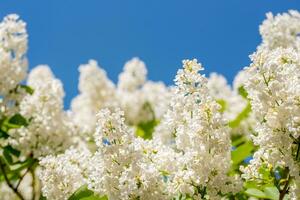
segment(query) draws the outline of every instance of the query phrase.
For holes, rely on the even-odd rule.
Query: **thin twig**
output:
[[[5,171],[4,165],[1,159],[0,160],[0,168],[3,173],[3,174],[5,181],[7,184],[14,192],[21,200],[24,200],[24,197],[19,193],[18,189],[13,186],[10,182]]]
[[[283,200],[285,196],[289,189],[288,187],[289,185],[290,180],[290,176],[289,176],[284,186],[283,190],[280,191],[280,193],[279,200]]]
[[[296,161],[298,161],[298,159],[300,151],[300,142],[298,142],[298,144],[296,156]]]
[[[36,187],[35,174],[34,169],[30,169],[30,172],[32,176],[32,200],[35,200],[36,196]]]
[[[29,171],[29,168],[28,168],[25,173],[21,176],[15,188],[18,189],[19,186],[22,181],[26,175]]]
[[[15,188],[18,189],[19,186],[22,181],[27,173],[32,170],[31,168],[35,165],[36,161],[33,161],[27,169],[25,173],[20,177],[19,181],[16,186]]]

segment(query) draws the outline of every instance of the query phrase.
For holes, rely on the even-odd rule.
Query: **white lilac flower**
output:
[[[84,133],[84,137],[91,137],[95,130],[96,118],[96,114],[100,109],[105,108],[111,108],[115,107],[115,87],[113,83],[108,79],[105,71],[99,67],[95,60],[90,60],[88,64],[80,65],[79,69],[80,73],[79,84],[79,90],[80,94],[75,98],[73,100],[71,106],[72,113],[74,122],[80,128],[82,133]]]
[[[26,57],[27,47],[27,39],[26,24],[21,20],[19,20],[19,16],[15,14],[12,14],[5,17],[3,21],[0,24],[0,118],[4,117],[11,116],[15,114],[19,111],[18,106],[20,101],[26,93],[19,85],[21,81],[25,79],[27,72],[27,61]]]
[[[27,94],[20,103],[20,114],[27,119],[28,125],[17,129],[12,129],[10,132],[11,137],[9,139],[10,144],[21,151],[25,155],[31,155],[35,158],[37,158],[51,154],[62,152],[72,144],[72,135],[73,125],[63,109],[63,101],[64,93],[62,83],[53,77],[51,71],[45,66],[39,66],[33,70],[29,76],[28,82],[34,90],[34,94]],[[39,77],[45,77],[43,78],[37,78]]]
[[[183,60],[183,69],[179,70],[175,79],[176,87],[171,102],[171,107],[167,112],[155,134],[156,139],[160,137],[160,130],[174,138],[174,149],[178,152],[176,158],[176,162],[171,164],[177,166],[170,170],[165,170],[168,175],[168,183],[169,193],[175,196],[179,193],[190,196],[197,199],[202,198],[206,195],[213,199],[217,197],[217,193],[228,187],[227,183],[229,178],[226,174],[230,166],[230,135],[224,119],[219,111],[220,107],[208,94],[207,83],[207,79],[199,74],[198,71],[203,69],[201,65],[195,60]]]
[[[126,123],[131,124],[137,124],[143,120],[139,117],[145,103],[141,90],[146,81],[147,70],[144,62],[137,58],[133,58],[125,63],[123,71],[119,76],[117,92],[117,96],[120,107],[125,113],[126,119]]]
[[[296,152],[295,145],[300,145],[296,142],[300,139],[300,109],[299,105],[300,99],[300,61],[298,52],[290,48],[285,49],[278,48],[271,51],[265,50],[260,50],[251,56],[252,63],[247,70],[249,77],[246,87],[250,98],[254,114],[259,118],[258,122],[255,128],[256,134],[253,138],[254,143],[259,146],[259,150],[254,154],[254,158],[248,167],[242,169],[245,179],[256,177],[260,167],[264,163],[271,165],[274,169],[277,167],[288,168],[290,176],[295,184],[299,184],[299,164],[295,162]],[[300,193],[291,195],[299,197]],[[300,187],[295,185],[292,187]]]
[[[278,14],[274,17],[272,13],[267,13],[267,18],[260,27],[260,32],[263,41],[261,46],[258,48],[266,48],[271,50],[279,47],[288,48],[286,47],[297,48],[299,51],[300,45],[300,12],[293,10],[291,10],[287,13]]]
[[[117,91],[117,97],[120,107],[125,113],[126,123],[132,125],[136,125],[142,122],[146,122],[154,118],[159,119],[162,117],[166,110],[170,95],[169,89],[161,82],[147,81],[147,70],[144,62],[137,58],[134,58],[129,61],[125,63],[123,72],[119,75],[119,79]]]
[[[147,70],[144,62],[137,58],[132,58],[132,59],[125,63],[124,70],[119,76],[118,88],[121,90],[131,91],[135,90],[140,87],[144,84],[146,80]]]
[[[157,82],[147,81],[144,85],[142,89],[142,95],[143,95],[145,99],[144,101],[149,103],[150,104],[152,108],[156,119],[161,119],[165,113],[168,108],[168,106],[171,96],[170,88],[166,87],[164,83],[160,82]],[[146,118],[148,117],[143,117]]]
[[[97,130],[95,134],[95,138],[98,150],[91,160],[90,171],[87,181],[90,189],[101,195],[106,194],[109,199],[165,199],[162,175],[148,156],[153,153],[151,144],[139,138],[135,138],[131,128],[130,130],[125,124],[123,111],[117,110],[113,113],[106,109],[100,111],[98,115],[98,123]]]
[[[9,91],[13,89],[26,77],[27,67],[27,60],[25,56],[27,49],[27,39],[26,24],[21,20],[19,20],[19,16],[15,14],[12,14],[5,17],[3,21],[0,24],[0,95],[8,95]]]
[[[85,184],[86,173],[88,166],[88,161],[90,157],[90,152],[85,148],[78,149],[70,148],[63,154],[56,156],[52,156],[43,157],[40,162],[41,170],[39,174],[40,179],[42,184],[42,190],[43,194],[47,199],[60,200],[66,200],[78,189]]]

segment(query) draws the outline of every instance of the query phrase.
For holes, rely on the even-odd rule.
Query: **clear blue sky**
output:
[[[10,13],[17,13],[28,23],[29,41],[29,56],[30,69],[38,64],[46,64],[50,65],[56,76],[62,80],[67,95],[65,100],[67,108],[70,101],[77,93],[78,75],[78,65],[86,62],[91,58],[96,59],[107,72],[110,78],[115,82],[122,69],[124,62],[132,57],[137,56],[144,60],[147,65],[150,79],[163,81],[167,84],[171,84],[178,68],[181,67],[181,60],[185,58],[196,58],[204,65],[206,74],[216,71],[226,76],[230,82],[238,70],[249,64],[248,55],[253,52],[260,41],[258,26],[265,17],[265,13],[269,11],[276,13],[294,9],[300,10],[300,0],[167,0],[0,0],[0,18]]]

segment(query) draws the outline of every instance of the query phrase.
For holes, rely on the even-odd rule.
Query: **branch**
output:
[[[290,175],[286,182],[284,186],[284,187],[280,192],[279,200],[283,200],[284,198],[284,197],[288,191],[289,189],[288,185],[289,186],[290,179]]]
[[[32,200],[35,200],[36,196],[36,184],[35,177],[36,179],[34,169],[30,169],[30,172],[32,176],[32,193],[33,191],[32,196]]]
[[[21,200],[25,200],[23,196],[19,193],[18,189],[13,186],[10,182],[5,171],[5,165],[0,158],[0,169],[3,173],[3,174],[5,181],[7,184],[14,192]]]
[[[27,169],[25,173],[20,177],[19,181],[16,186],[15,188],[18,189],[19,186],[22,181],[26,175],[27,173],[31,171],[33,166],[35,165],[36,161],[33,161]]]

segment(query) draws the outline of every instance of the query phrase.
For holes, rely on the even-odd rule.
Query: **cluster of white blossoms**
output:
[[[87,171],[89,163],[87,161],[89,160],[90,154],[89,150],[81,146],[79,149],[71,148],[65,151],[65,153],[57,156],[50,155],[44,158],[40,161],[41,169],[39,176],[43,183],[42,189],[43,195],[49,199],[58,200],[62,200],[67,199],[79,188],[85,184],[86,171]]]
[[[98,113],[100,109],[107,108],[113,111],[120,107],[125,113],[126,119],[126,123],[132,125],[136,125],[141,122],[146,122],[153,119],[160,119],[163,115],[167,106],[169,94],[169,90],[163,83],[159,82],[146,81],[147,70],[144,63],[136,57],[124,64],[124,72],[120,73],[118,85],[116,87],[113,82],[107,78],[106,72],[98,66],[96,61],[90,60],[88,64],[79,66],[80,75],[79,84],[79,89],[80,93],[72,102],[71,108],[72,112],[72,116],[76,125],[80,127],[82,133],[84,133],[84,137],[89,136],[89,140],[92,137],[95,130],[96,120],[96,113]]]
[[[288,168],[291,181],[296,184],[300,183],[298,158],[299,154],[299,149],[300,127],[300,67],[299,53],[291,48],[283,48],[279,47],[271,51],[259,51],[251,57],[253,62],[247,70],[250,76],[246,86],[254,113],[260,120],[255,128],[257,135],[253,137],[254,143],[259,146],[259,150],[254,155],[254,159],[250,161],[250,165],[244,170],[246,178],[260,178],[259,169],[263,164],[271,165],[275,170],[278,166],[282,168]],[[298,195],[300,194],[298,190]]]
[[[28,77],[27,84],[34,89],[33,94],[27,94],[21,101],[19,106],[20,110],[20,114],[26,118],[28,124],[18,129],[11,129],[10,134],[9,143],[14,147],[20,150],[26,156],[30,155],[36,158],[43,156],[64,152],[72,143],[72,134],[74,134],[75,130],[71,121],[67,114],[63,109],[63,101],[64,93],[62,83],[54,77],[48,66],[41,65],[32,70]]]
[[[176,86],[171,101],[170,107],[155,133],[155,137],[159,137],[176,152],[174,160],[175,160],[174,167],[170,170],[165,169],[170,180],[168,182],[169,192],[174,196],[179,193],[195,199],[208,198],[213,199],[217,198],[219,192],[227,191],[234,191],[229,188],[234,185],[234,180],[226,175],[230,167],[230,137],[229,130],[226,126],[226,122],[219,111],[221,106],[209,95],[207,85],[207,79],[199,74],[198,71],[203,69],[201,65],[195,60],[183,60],[183,69],[179,70],[175,79]],[[166,165],[168,165],[170,157],[166,159]]]
[[[289,14],[284,14],[273,17],[272,14],[268,14],[266,19],[260,28],[262,34],[263,40],[261,47],[268,47],[266,48],[258,48],[257,52],[251,56],[252,64],[245,70],[248,76],[246,83],[246,90],[248,91],[253,113],[258,119],[255,128],[256,133],[253,137],[253,141],[259,148],[247,167],[240,167],[244,173],[243,178],[250,180],[263,180],[261,170],[264,165],[275,170],[279,168],[285,169],[287,176],[286,184],[289,185],[290,199],[299,199],[300,195],[300,180],[299,173],[300,167],[299,163],[300,129],[300,55],[299,47],[300,15],[297,11],[290,11]]]
[[[111,108],[115,107],[116,98],[115,97],[115,87],[113,83],[108,79],[105,71],[99,67],[95,60],[90,60],[88,64],[80,65],[79,69],[80,73],[79,84],[79,88],[80,94],[73,99],[71,107],[73,120],[76,125],[80,127],[82,133],[86,135],[92,136],[93,132],[95,131],[96,121],[96,115],[99,110],[103,108]]]
[[[27,74],[27,61],[26,57],[27,47],[27,38],[26,25],[17,15],[12,14],[5,17],[3,21],[0,24],[0,89],[0,116],[11,115],[17,111],[16,105],[22,95],[22,89],[16,86],[23,80],[24,80]]]
[[[40,65],[31,70],[27,78],[27,36],[24,22],[18,19],[18,15],[8,15],[0,25],[0,199],[35,200],[39,199],[54,200],[81,200],[85,199],[104,200],[148,200],[152,199],[167,200],[175,199],[180,200],[271,199],[289,199],[296,200],[300,198],[300,30],[300,15],[296,10],[274,16],[270,12],[260,27],[262,42],[251,56],[251,64],[238,73],[231,86],[221,74],[213,73],[207,78],[199,73],[204,67],[195,59],[183,61],[183,68],[179,69],[175,78],[175,86],[166,86],[161,82],[148,81],[146,64],[138,58],[133,58],[126,63],[117,83],[113,83],[94,59],[85,64],[80,65],[79,94],[72,101],[70,110],[64,110],[64,92],[62,82],[56,78],[48,66]]]
[[[287,13],[279,14],[275,16],[271,13],[267,13],[267,18],[260,27],[260,32],[263,41],[260,48],[266,48],[271,50],[280,47],[287,48],[289,47],[293,48],[300,49],[300,40],[299,36],[300,32],[300,12],[293,10],[291,10]]]
[[[106,195],[110,199],[169,199],[180,194],[198,199],[203,198],[217,198],[219,192],[223,193],[239,191],[236,178],[227,176],[230,166],[230,135],[225,121],[219,111],[220,106],[208,94],[206,85],[208,80],[197,72],[203,67],[195,60],[185,60],[183,69],[179,70],[175,80],[177,85],[173,91],[169,109],[161,120],[161,126],[154,134],[154,140],[144,140],[135,136],[135,131],[125,123],[124,113],[118,109],[113,112],[108,109],[101,110],[98,115],[98,121],[94,139],[98,149],[90,158],[85,160],[89,168],[79,172],[77,166],[72,173],[69,168],[53,167],[47,167],[47,163],[60,163],[60,157],[70,162],[66,154],[58,156],[56,161],[51,157],[44,158],[41,162],[47,174],[41,177],[44,187],[44,195],[51,200],[58,194],[69,196],[77,184],[64,184],[66,193],[58,192],[49,181],[50,173],[54,170],[53,175],[57,178],[57,170],[62,170],[58,177],[64,180],[69,178],[68,173],[82,176],[81,173],[85,173],[86,178],[81,178],[81,184],[86,183],[89,189],[100,195]],[[176,145],[160,142],[160,132],[164,127]]]
[[[6,95],[11,90],[15,88],[19,82],[21,82],[25,78],[27,70],[27,61],[25,55],[27,51],[27,38],[26,25],[23,21],[19,20],[19,16],[12,14],[5,17],[3,21],[0,24],[0,67],[1,65],[0,72],[0,95]]]
[[[92,159],[90,170],[87,180],[89,188],[100,195],[106,194],[109,199],[164,199],[164,187],[162,187],[164,183],[160,173],[150,158],[151,150],[151,144],[139,138],[135,138],[134,132],[125,123],[124,114],[119,110],[112,114],[109,110],[105,109],[98,114],[98,126],[95,135],[95,139],[98,149]]]

